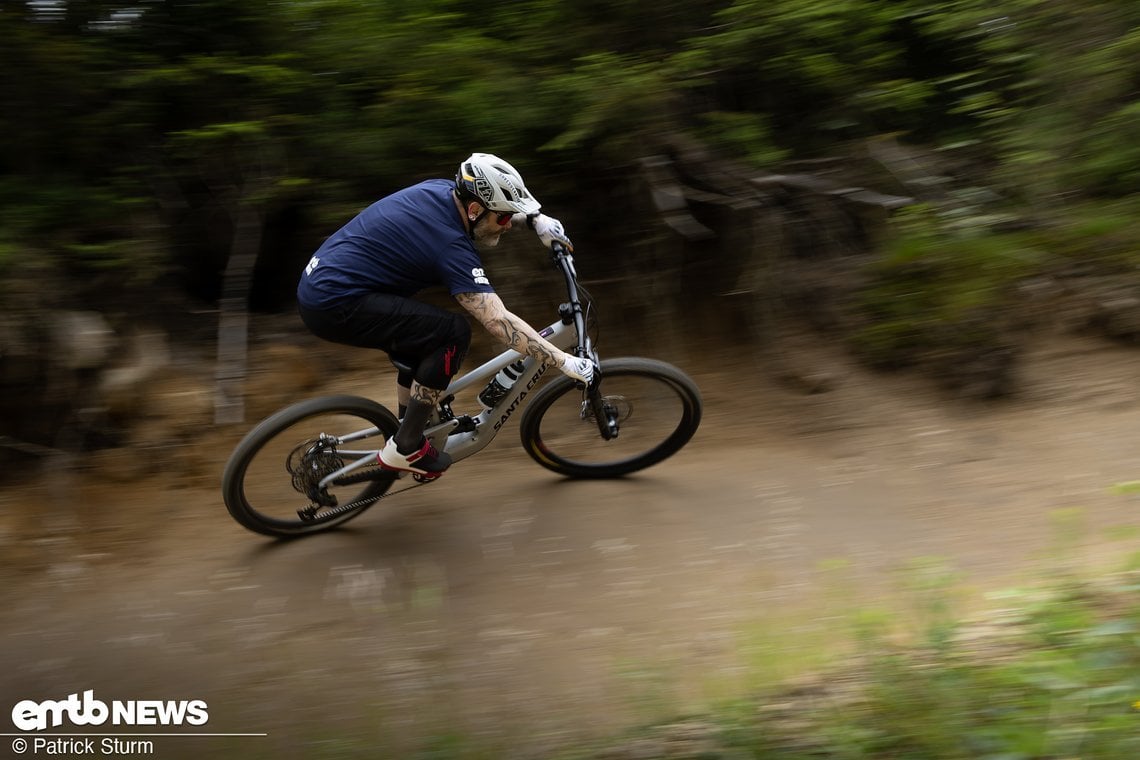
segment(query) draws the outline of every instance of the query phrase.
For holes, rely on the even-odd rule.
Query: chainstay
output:
[[[386,498],[403,493],[428,484],[435,481],[433,480],[418,482],[396,491],[388,491],[379,495],[356,500],[345,504],[330,508],[318,515],[314,515],[314,518],[326,519],[358,509],[372,504]]]

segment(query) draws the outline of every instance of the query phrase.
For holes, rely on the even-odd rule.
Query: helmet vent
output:
[[[477,198],[488,208],[500,211],[527,212],[537,211],[540,205],[524,186],[521,176],[510,164],[491,154],[473,153],[468,159],[460,164],[461,169],[456,178],[456,185]]]

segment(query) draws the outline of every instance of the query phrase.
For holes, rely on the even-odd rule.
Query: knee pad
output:
[[[471,328],[466,319],[457,315],[453,315],[446,327],[447,336],[443,345],[430,353],[420,364],[414,378],[424,386],[435,389],[445,389],[453,377],[457,374],[470,346]]]

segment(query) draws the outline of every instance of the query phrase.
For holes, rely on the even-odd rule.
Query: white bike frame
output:
[[[456,461],[469,457],[487,446],[516,411],[549,368],[538,364],[536,359],[513,350],[507,350],[476,368],[464,374],[449,384],[445,396],[434,412],[424,435],[439,449],[446,451]],[[483,410],[477,415],[459,415],[440,421],[440,412],[454,395],[487,383],[502,369],[520,360],[524,359],[522,372],[507,394],[492,408]],[[326,489],[334,480],[378,461],[380,449],[354,450],[344,448],[343,444],[366,439],[381,432],[375,426],[341,436],[328,436],[335,438],[338,453],[346,459],[351,457],[353,461],[321,479],[319,486]],[[576,345],[577,337],[574,325],[561,320],[548,326],[539,332],[542,337],[564,350]],[[452,434],[460,425],[469,429]]]
[[[539,364],[535,358],[512,350],[507,350],[449,384],[447,393],[452,396],[465,390],[488,383],[503,368],[524,357],[523,369],[509,391],[495,406],[469,418],[474,425],[474,430],[453,434],[449,432],[462,425],[463,415],[431,425],[425,430],[425,434],[439,450],[445,450],[456,462],[475,453],[490,443],[502,427],[520,407],[521,403],[537,384],[549,368]],[[573,328],[559,321],[543,329],[539,334],[559,348],[566,349],[576,344],[576,338]],[[432,419],[438,421],[438,407]]]

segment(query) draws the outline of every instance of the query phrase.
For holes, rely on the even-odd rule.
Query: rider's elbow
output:
[[[497,341],[502,343],[511,344],[511,331],[506,323],[501,320],[488,320],[482,324],[487,332]]]

